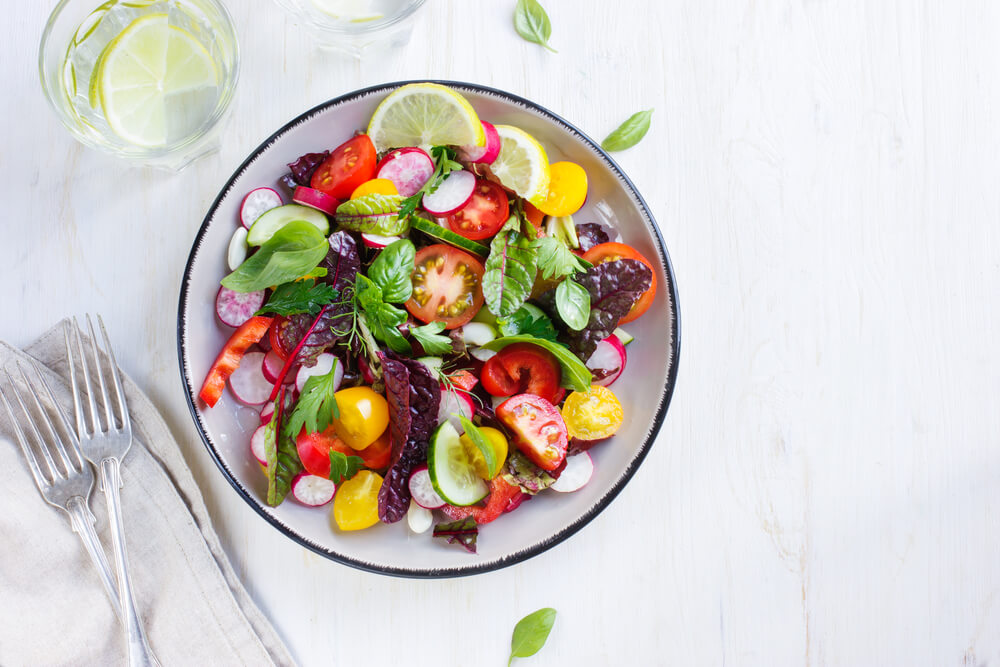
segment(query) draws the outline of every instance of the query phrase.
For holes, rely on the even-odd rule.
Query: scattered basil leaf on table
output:
[[[406,239],[401,239],[384,248],[370,266],[367,276],[381,288],[383,300],[387,303],[403,303],[410,298],[412,291],[411,275],[414,269],[415,248],[412,242]]]
[[[590,292],[571,278],[567,278],[557,286],[555,296],[556,307],[560,316],[570,329],[578,332],[587,326],[590,314]]]
[[[492,241],[490,253],[485,263],[485,270],[482,282],[482,289],[487,308],[497,317],[509,317],[519,310],[531,294],[536,274],[536,255],[531,242],[520,231],[520,222],[516,216],[512,216]]]
[[[333,418],[339,417],[339,410],[335,397],[337,368],[340,362],[336,357],[333,366],[327,375],[309,377],[295,406],[286,423],[285,432],[288,437],[294,438],[298,436],[304,425],[308,433],[316,433],[324,431],[330,424]]]
[[[543,7],[535,0],[518,0],[514,13],[514,27],[518,34],[527,41],[538,44],[552,52],[557,53],[548,43],[551,33],[551,24],[548,16]]]
[[[275,289],[266,303],[255,315],[266,313],[287,316],[306,313],[313,315],[318,314],[322,307],[333,302],[338,296],[337,290],[326,284],[316,284],[314,277],[304,280],[281,284]],[[326,270],[322,269],[325,275]]]
[[[463,415],[457,415],[466,435],[482,454],[491,479],[497,475],[503,462],[496,459],[492,445],[489,441],[484,433],[470,420]]]
[[[354,477],[364,464],[363,458],[353,455],[346,455],[331,448],[329,451],[329,456],[331,465],[329,479],[337,484]]]
[[[509,345],[522,342],[531,343],[544,348],[555,356],[560,365],[562,373],[562,386],[577,391],[586,391],[590,388],[592,377],[591,372],[581,360],[566,347],[558,343],[524,334],[496,338],[483,346],[485,349],[498,351]]]
[[[516,625],[513,631],[511,642],[511,651],[508,663],[508,667],[512,664],[515,657],[523,658],[535,655],[544,645],[548,638],[554,623],[557,612],[552,608],[542,608],[522,618]]]
[[[281,228],[234,271],[221,280],[221,285],[238,292],[250,292],[264,289],[271,286],[293,281],[311,272],[326,257],[329,247],[326,237],[313,225],[304,221],[291,221]]]
[[[439,333],[444,330],[444,322],[440,321],[435,321],[425,325],[410,328],[409,332],[422,346],[427,355],[441,356],[453,352],[452,338]]]
[[[622,151],[632,147],[642,140],[649,130],[653,108],[635,113],[631,116],[605,138],[601,145],[604,150],[611,152]]]

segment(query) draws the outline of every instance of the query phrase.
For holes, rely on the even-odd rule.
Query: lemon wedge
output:
[[[397,147],[418,146],[425,148],[436,145],[485,146],[485,134],[481,123],[474,109],[464,97],[448,87],[430,83],[418,83],[403,86],[390,94],[380,103],[370,121],[367,132],[378,152]]]

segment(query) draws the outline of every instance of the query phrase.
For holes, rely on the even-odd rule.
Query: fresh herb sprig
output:
[[[556,288],[555,299],[557,311],[567,326],[576,331],[582,330],[588,324],[591,308],[590,293],[573,279],[574,275],[592,267],[592,264],[572,253],[563,242],[553,237],[543,237],[535,240],[532,245],[538,253],[538,268],[544,278],[550,280],[564,278]]]
[[[508,667],[513,663],[514,658],[521,658],[533,656],[545,645],[554,624],[557,612],[552,608],[542,608],[522,618],[516,625],[512,633],[511,650],[508,662]]]
[[[266,303],[255,315],[272,314],[287,316],[305,313],[316,315],[324,305],[330,304],[338,299],[340,293],[331,286],[323,283],[317,284],[314,278],[286,283],[277,286]]]
[[[339,414],[339,409],[335,398],[337,368],[340,362],[335,358],[332,368],[327,374],[312,376],[305,383],[302,392],[284,426],[284,431],[287,437],[295,438],[305,426],[307,433],[316,433],[324,431]]]
[[[434,193],[447,175],[453,171],[462,169],[463,165],[456,161],[457,154],[455,150],[445,146],[433,146],[430,151],[431,156],[435,164],[435,168],[432,175],[419,191],[403,200],[398,215],[398,219],[403,219],[413,214],[416,209],[420,204],[424,194]]]
[[[329,479],[336,484],[340,484],[343,481],[353,478],[365,463],[361,457],[354,455],[346,455],[332,448],[329,450],[330,468]]]
[[[418,327],[411,327],[409,330],[410,335],[422,346],[427,355],[441,356],[452,352],[453,346],[451,338],[441,334],[445,326],[444,322],[440,321],[435,321]]]

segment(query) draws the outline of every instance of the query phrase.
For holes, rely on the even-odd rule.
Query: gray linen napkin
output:
[[[279,637],[246,592],[227,559],[213,529],[200,492],[169,429],[147,397],[126,375],[123,380],[136,439],[124,460],[122,499],[134,590],[153,650],[164,665],[290,665],[294,662]],[[124,637],[92,564],[65,514],[42,501],[14,438],[5,410],[0,411],[0,664],[7,666],[32,665],[125,665]],[[68,415],[73,415],[61,322],[22,352],[0,341],[0,367],[11,368],[28,353],[50,369],[45,376]],[[97,529],[114,568],[104,498],[96,486],[89,505],[97,518]]]

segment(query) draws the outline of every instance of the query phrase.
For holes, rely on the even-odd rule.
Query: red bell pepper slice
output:
[[[199,396],[209,407],[213,407],[218,401],[221,396],[227,380],[238,367],[243,356],[252,345],[260,341],[267,332],[274,318],[266,316],[256,316],[251,318],[237,329],[226,343],[211,367],[199,392]]]

